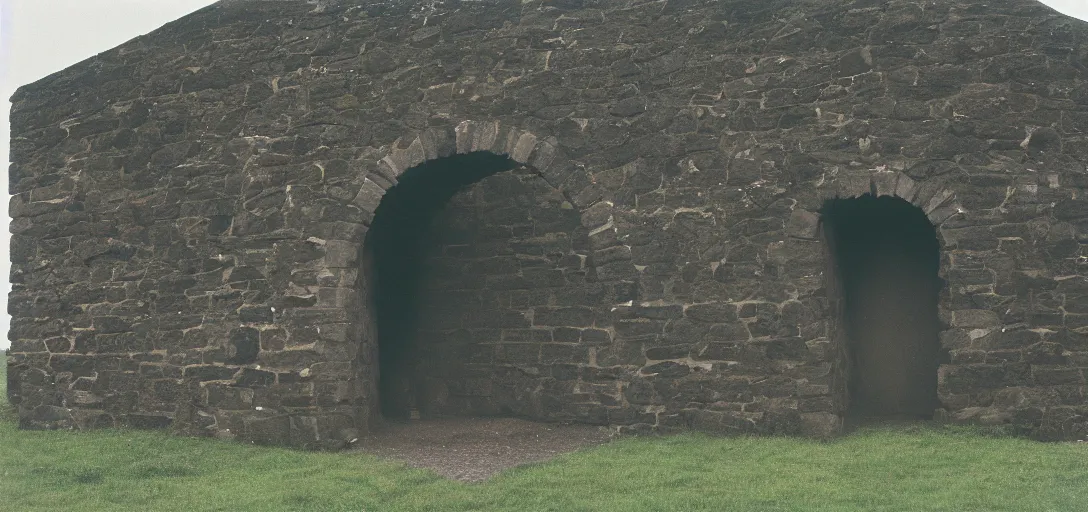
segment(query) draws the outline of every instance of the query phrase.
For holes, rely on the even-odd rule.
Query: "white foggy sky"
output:
[[[6,190],[10,128],[8,120],[11,105],[7,101],[18,86],[30,83],[101,52],[108,50],[200,8],[212,4],[216,0],[0,0],[0,104],[4,105],[4,118],[0,125],[0,160],[3,175],[0,183]],[[0,297],[0,350],[9,346],[6,334],[9,322],[6,312],[7,285],[9,238],[7,228],[0,231],[0,285],[4,293]],[[1088,21],[1088,0],[1045,0],[1044,3],[1063,13]],[[8,222],[6,201],[3,206],[5,226]]]

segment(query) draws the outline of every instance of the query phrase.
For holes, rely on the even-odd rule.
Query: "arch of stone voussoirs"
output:
[[[826,200],[840,198],[844,199],[858,197],[868,193],[874,196],[893,196],[906,200],[923,211],[936,229],[938,240],[942,248],[946,245],[940,227],[943,223],[956,216],[965,213],[966,209],[960,204],[954,191],[941,183],[918,181],[900,171],[886,170],[878,170],[865,175],[858,175],[838,179],[819,196],[820,204],[802,205],[794,211],[791,217],[789,235],[797,238],[816,239],[822,204]],[[946,270],[942,264],[942,273]]]
[[[605,193],[590,178],[585,166],[567,159],[555,136],[543,137],[500,120],[464,120],[455,126],[445,127],[432,127],[404,135],[391,144],[385,156],[368,166],[363,184],[353,201],[354,205],[373,215],[386,191],[377,181],[395,182],[404,171],[428,161],[454,155],[485,151],[504,156],[535,171],[549,185],[562,193],[568,202],[579,211],[581,222],[589,234],[591,253],[596,261],[600,261],[600,253],[622,245],[614,215],[614,204],[605,197]],[[634,277],[638,274],[632,261],[630,272]],[[358,233],[355,238],[361,243],[364,233]]]

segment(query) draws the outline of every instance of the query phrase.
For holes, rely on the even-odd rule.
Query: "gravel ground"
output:
[[[524,464],[549,459],[557,455],[608,442],[611,437],[610,432],[606,427],[583,425],[546,424],[511,418],[444,418],[402,422],[390,422],[360,441],[360,450],[381,457],[399,460],[413,467],[430,469],[447,478],[472,482],[485,480],[503,470]]]

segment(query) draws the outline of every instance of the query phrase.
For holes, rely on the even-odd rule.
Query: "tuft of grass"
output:
[[[1085,510],[1088,503],[1088,444],[1044,444],[1021,439],[985,436],[970,428],[871,427],[830,443],[787,438],[718,438],[695,434],[656,438],[631,438],[508,471],[482,484],[463,484],[445,480],[432,473],[356,453],[311,453],[203,439],[178,438],[159,432],[112,430],[77,432],[18,431],[11,421],[0,422],[0,510],[213,511],[338,510],[421,511],[672,511],[706,510],[767,511],[1054,511]]]

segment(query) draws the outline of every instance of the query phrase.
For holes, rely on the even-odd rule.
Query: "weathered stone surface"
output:
[[[1086,204],[1088,27],[1028,0],[887,1],[877,10],[852,0],[771,4],[754,0],[626,4],[526,1],[444,2],[421,11],[378,3],[238,0],[220,3],[17,91],[12,99],[9,395],[25,428],[90,428],[125,425],[319,449],[338,448],[367,428],[377,400],[378,346],[365,241],[385,197],[420,163],[481,150],[510,158],[512,170],[483,178],[454,195],[434,224],[439,236],[423,252],[428,272],[417,333],[430,349],[418,362],[424,406],[436,413],[517,414],[532,418],[616,424],[637,431],[689,428],[726,433],[782,433],[827,437],[842,429],[844,360],[821,223],[824,200],[865,194],[896,195],[918,207],[939,230],[944,359],[937,384],[942,417],[959,422],[1012,423],[1038,439],[1074,439],[1088,432],[1084,393],[1088,353],[1088,208]]]

